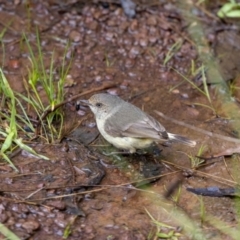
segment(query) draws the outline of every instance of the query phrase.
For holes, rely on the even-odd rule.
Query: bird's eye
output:
[[[98,103],[100,102],[96,103],[96,107],[99,107],[99,109],[102,105],[102,103]]]

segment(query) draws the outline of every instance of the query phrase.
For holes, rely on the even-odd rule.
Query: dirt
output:
[[[3,37],[0,60],[3,71],[13,90],[26,95],[23,79],[28,80],[28,72],[31,67],[29,50],[22,39],[23,31],[32,44],[34,53],[37,55],[36,26],[39,30],[45,66],[49,68],[53,51],[54,61],[60,65],[69,39],[70,46],[67,52],[67,62],[72,62],[64,90],[66,99],[77,94],[92,90],[92,94],[86,94],[82,98],[86,99],[95,93],[94,89],[109,84],[115,85],[102,91],[119,96],[144,110],[162,123],[169,132],[180,134],[197,141],[197,146],[193,148],[177,144],[155,146],[148,154],[120,155],[105,156],[116,150],[100,137],[93,116],[88,108],[82,106],[77,112],[75,108],[76,101],[66,104],[63,108],[65,113],[64,134],[63,141],[49,144],[39,139],[27,142],[39,153],[49,157],[49,161],[34,157],[24,151],[19,151],[10,158],[20,172],[16,172],[2,159],[0,167],[0,221],[21,239],[113,239],[162,239],[156,236],[157,232],[168,234],[172,229],[176,239],[233,239],[223,230],[216,227],[205,215],[215,217],[234,229],[239,224],[236,203],[233,198],[222,198],[200,197],[186,190],[187,187],[200,188],[211,186],[232,187],[237,183],[239,156],[227,157],[222,156],[208,160],[199,168],[192,168],[189,157],[198,155],[201,145],[205,146],[204,156],[211,156],[235,147],[239,144],[199,132],[160,117],[153,110],[157,110],[174,119],[215,134],[234,138],[239,135],[232,127],[231,121],[224,113],[213,85],[209,85],[212,104],[219,116],[212,111],[208,99],[182,77],[179,72],[190,79],[203,90],[202,82],[191,71],[193,62],[197,68],[201,66],[198,53],[189,36],[178,4],[174,1],[156,1],[148,5],[139,2],[135,18],[126,17],[118,2],[108,4],[95,1],[86,3],[80,0],[78,4],[68,1],[48,1],[44,2],[36,1],[7,1],[0,4],[0,31],[6,31]],[[223,28],[236,24],[231,22],[218,22],[200,8],[196,8],[195,14],[202,22],[206,38],[218,59],[224,79],[230,84],[239,82],[239,31]],[[164,64],[170,50],[176,42],[181,42],[180,48],[175,51],[170,59]],[[157,226],[151,217],[172,227]],[[218,6],[206,6],[207,11],[216,13]],[[236,88],[233,96],[238,107],[238,88]],[[59,72],[57,67],[54,73],[54,81],[58,82]],[[0,240],[5,238],[0,234]],[[215,30],[215,26],[222,27]]]

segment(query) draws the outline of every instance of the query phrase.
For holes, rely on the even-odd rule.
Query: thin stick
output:
[[[183,122],[178,120],[176,120],[172,118],[167,116],[160,112],[156,110],[155,109],[155,113],[156,113],[163,118],[177,124],[201,133],[211,137],[218,138],[227,141],[237,143],[239,144],[240,142],[240,140],[235,138],[225,136],[215,133],[205,130],[199,128]]]

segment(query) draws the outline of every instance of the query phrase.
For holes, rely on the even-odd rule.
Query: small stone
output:
[[[77,83],[76,82],[71,75],[67,75],[65,81],[64,87],[66,88],[67,87],[72,87],[76,85]]]
[[[54,200],[56,201],[52,201],[48,203],[48,205],[60,210],[64,210],[66,208],[66,204],[62,201],[60,201]]]
[[[157,42],[158,38],[155,36],[151,36],[148,38],[149,42],[153,44]]]
[[[97,82],[101,82],[102,81],[102,77],[99,75],[95,77],[95,81]]]
[[[117,16],[121,16],[122,14],[122,9],[121,8],[117,8],[114,12],[114,15]]]
[[[128,85],[129,87],[129,82],[126,80],[125,80],[121,83],[120,88],[123,89],[127,89]]]
[[[77,42],[79,42],[81,39],[81,35],[78,31],[74,30],[70,32],[69,37],[72,41]]]
[[[87,234],[89,234],[93,232],[94,232],[94,230],[92,226],[87,225],[84,229]]]
[[[107,25],[111,27],[118,25],[117,24],[117,23],[114,19],[110,19],[109,21],[108,19]]]
[[[94,20],[95,21],[92,21],[89,25],[88,23],[88,28],[91,30],[95,31],[98,27],[98,22]]]
[[[115,224],[114,221],[115,220],[109,219],[104,223],[106,224],[104,224],[106,228],[113,228]]]
[[[113,39],[114,35],[114,33],[112,32],[108,32],[105,34],[105,38],[107,41],[111,41]]]
[[[54,220],[55,224],[60,227],[63,228],[65,228],[67,226],[68,222],[66,220],[57,218],[57,219]]]
[[[190,98],[188,97],[190,96],[186,93],[181,93],[181,96],[186,99]]]
[[[144,97],[143,100],[144,102],[148,102],[152,99],[149,97]]]
[[[38,229],[40,225],[37,221],[29,220],[31,221],[26,221],[23,223],[22,224],[22,228],[26,229],[28,233],[34,232],[33,231]]]
[[[130,18],[134,17],[136,13],[135,7],[136,9],[136,3],[134,1],[130,0],[122,0],[120,1],[125,14]]]
[[[0,222],[3,223],[7,221],[8,217],[5,213],[1,213],[0,216]]]
[[[145,47],[148,45],[148,39],[147,38],[143,38],[139,40],[139,42],[140,46]]]
[[[190,115],[194,116],[195,117],[199,115],[199,111],[197,109],[190,107],[189,108],[188,106],[187,111],[189,114]]]
[[[133,72],[129,72],[128,75],[131,77],[136,77],[137,75],[137,74]]]
[[[20,63],[19,60],[15,59],[11,59],[13,60],[10,60],[8,64],[10,68],[14,69],[18,69],[20,67]]]
[[[130,45],[128,46],[132,45],[133,41],[134,40],[130,37],[131,38],[128,37],[126,38],[124,38],[123,43],[126,45]]]
[[[156,26],[157,24],[157,20],[156,16],[149,16],[149,18],[147,20],[147,25],[152,26]]]
[[[135,60],[128,58],[127,58],[125,62],[125,67],[128,68],[132,68],[135,64]]]
[[[74,20],[69,20],[69,25],[74,28],[75,26],[76,28],[76,21]]]
[[[179,92],[179,89],[175,89],[171,91],[171,92],[175,94],[179,94],[180,90]]]
[[[107,90],[108,93],[112,95],[118,95],[118,89],[116,88],[111,88]]]
[[[134,19],[133,21],[132,19],[131,25],[130,23],[129,30],[130,32],[134,32],[138,30],[138,20]]]
[[[101,210],[103,207],[103,203],[101,202],[96,202],[95,204],[91,206],[91,208],[97,210]]]
[[[120,24],[118,28],[120,30],[118,30],[120,34],[124,33],[128,27],[129,25],[130,24],[126,21],[125,21],[121,23]]]
[[[135,46],[131,48],[129,53],[129,57],[131,58],[135,58],[136,56],[140,54],[140,48],[136,46]]]
[[[108,74],[108,75],[105,76],[105,80],[110,81],[114,80],[113,79],[113,76]],[[109,69],[110,69],[110,68],[109,67]]]

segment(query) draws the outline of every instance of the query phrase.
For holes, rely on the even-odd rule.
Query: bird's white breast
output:
[[[104,129],[104,123],[105,121],[101,119],[96,119],[98,129],[101,134],[108,142],[112,144],[116,147],[120,149],[122,149],[130,151],[132,153],[133,153],[137,150],[135,149],[143,149],[149,147],[153,142],[153,140],[151,139],[145,139],[129,137],[114,137],[108,134]]]

